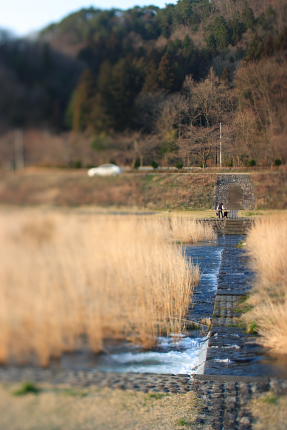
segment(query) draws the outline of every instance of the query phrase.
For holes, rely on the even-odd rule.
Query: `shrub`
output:
[[[157,169],[159,167],[159,163],[153,160],[151,163],[151,166],[155,169]]]
[[[141,159],[137,158],[134,163],[134,168],[137,169],[140,167],[141,163],[140,164],[140,160]]]
[[[73,162],[73,160],[69,162],[69,167],[74,169],[78,169],[82,168],[82,164],[81,160],[74,160]]]
[[[25,382],[27,383],[23,383],[21,387],[13,393],[14,395],[18,396],[22,396],[28,394],[39,394],[41,390],[39,390],[41,389],[34,384],[35,383],[29,382]]]
[[[178,169],[182,169],[184,165],[183,161],[181,160],[180,160],[176,162],[176,168]]]

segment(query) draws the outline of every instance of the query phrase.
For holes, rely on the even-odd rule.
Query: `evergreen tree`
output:
[[[72,127],[75,132],[79,132],[85,130],[89,126],[90,120],[90,113],[91,111],[93,98],[95,94],[96,88],[96,81],[95,77],[90,69],[87,69],[82,75],[78,86],[74,94],[72,101],[71,109],[72,113]]]
[[[254,29],[253,28],[255,24],[255,19],[253,11],[250,7],[246,7],[243,12],[242,15],[242,20],[243,24],[247,27],[246,28]]]
[[[208,37],[208,42],[209,46],[213,49],[217,48],[218,49],[223,49],[228,47],[232,40],[231,38],[230,29],[227,22],[223,16],[219,16],[214,19],[213,23],[210,27],[210,33]]]
[[[146,68],[145,79],[144,86],[143,88],[144,92],[153,92],[158,90],[159,89],[158,68],[157,62],[152,59],[147,63]]]
[[[113,111],[112,113],[113,102],[111,94],[112,90],[112,75],[113,69],[111,64],[108,60],[102,63],[97,81],[96,87],[96,91],[94,97],[92,101],[92,106],[90,120],[90,125],[93,130],[98,131],[105,131],[113,128],[114,125],[113,120]]]
[[[159,66],[158,73],[158,78],[161,88],[168,89],[166,90],[172,91],[175,89],[176,83],[176,76],[174,68],[174,62],[172,56],[167,53],[162,56]]]
[[[142,76],[134,65],[127,59],[122,59],[114,66],[112,76],[111,99],[111,103],[110,110],[113,117],[114,129],[121,130],[130,125],[132,121],[133,110],[132,110],[135,99],[142,87]]]

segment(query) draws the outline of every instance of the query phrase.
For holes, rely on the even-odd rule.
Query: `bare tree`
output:
[[[238,95],[240,100],[239,111],[235,119],[237,127],[236,137],[238,142],[247,146],[250,154],[254,153],[255,158],[268,165],[280,153],[282,158],[287,156],[285,148],[285,154],[282,145],[277,142],[283,141],[279,136],[286,135],[287,93],[287,83],[286,60],[280,58],[278,59],[271,58],[262,60],[256,63],[250,63],[241,67],[238,71],[236,79],[236,83],[238,90]]]
[[[179,140],[180,149],[180,153],[184,159],[189,161],[193,160],[200,164],[202,167],[206,167],[208,160],[212,158],[215,154],[217,145],[217,141],[218,127],[215,126],[211,127],[199,127],[191,126],[186,134],[185,139]]]
[[[188,107],[184,112],[184,116],[182,119],[182,132],[179,139],[180,153],[183,159],[189,163],[194,160],[198,162],[205,168],[209,159],[214,158],[215,164],[217,160],[217,148],[219,136],[219,122],[223,121],[229,123],[235,109],[235,98],[232,90],[231,90],[215,76],[214,72],[211,70],[209,75],[205,81],[197,83],[190,77],[187,77],[184,84],[184,92]]]

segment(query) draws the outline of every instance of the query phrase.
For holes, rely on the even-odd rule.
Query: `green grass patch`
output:
[[[171,394],[167,393],[149,393],[147,396],[148,399],[152,399],[159,400],[169,396]]]
[[[244,216],[251,217],[255,216],[259,216],[263,215],[263,212],[257,211],[244,211]]]
[[[258,324],[254,321],[253,321],[248,324],[247,323],[246,332],[249,334],[254,335],[258,335],[258,329],[259,331]]]
[[[275,394],[271,392],[271,393],[266,394],[266,395],[262,400],[266,403],[270,404],[277,405],[279,401],[279,397],[275,395]]]
[[[191,427],[193,425],[191,421],[190,421],[185,418],[181,418],[177,421],[177,425],[179,426],[186,427]]]
[[[26,382],[22,384],[20,388],[13,392],[13,395],[18,396],[23,396],[28,394],[32,394],[37,395],[41,392],[41,389],[35,384],[31,382]]]
[[[153,181],[156,176],[153,174],[149,174],[145,176],[144,179],[146,184],[153,182]]]
[[[246,246],[246,241],[241,241],[235,246],[238,248],[245,248]]]
[[[235,312],[241,314],[246,313],[252,310],[254,306],[249,303],[248,302],[249,296],[247,295],[240,299],[240,301],[236,307],[234,309]]]
[[[68,396],[75,397],[80,397],[82,398],[88,396],[88,392],[87,391],[71,388],[67,388],[59,390],[60,393]]]

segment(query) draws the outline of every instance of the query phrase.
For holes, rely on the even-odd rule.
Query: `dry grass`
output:
[[[258,324],[263,344],[270,348],[277,353],[287,353],[287,267],[286,263],[287,247],[287,215],[275,215],[272,217],[267,217],[258,220],[252,229],[248,237],[247,245],[253,258],[253,266],[257,273],[257,280],[254,292],[251,298],[251,302],[254,306],[253,310],[247,313],[246,317],[248,321],[253,320]]]
[[[169,219],[170,228],[172,236],[175,240],[187,243],[194,243],[199,241],[208,240],[216,240],[216,235],[211,226],[204,223],[201,223],[191,217],[179,216],[171,216]]]
[[[42,365],[47,365],[52,356],[59,356],[65,351],[73,350],[79,346],[79,339],[85,334],[93,351],[101,351],[105,338],[124,338],[147,347],[153,346],[158,336],[164,333],[178,333],[184,329],[184,320],[191,298],[193,288],[199,279],[199,269],[186,261],[181,247],[174,242],[185,237],[178,237],[183,220],[177,223],[166,218],[159,218],[127,216],[89,216],[54,213],[45,214],[38,211],[5,211],[0,214],[1,267],[0,278],[0,362],[37,359]],[[189,226],[196,229],[201,227],[190,222]],[[205,229],[205,234],[213,233]]]
[[[286,430],[287,416],[287,395],[278,397],[272,393],[268,393],[263,396],[253,401],[251,405],[251,410],[256,420],[254,427],[255,430]]]
[[[137,392],[95,388],[83,389],[61,387],[57,388],[46,386],[41,394],[36,396],[32,394],[21,397],[16,397],[11,394],[16,387],[9,387],[0,386],[0,428],[5,430],[91,430],[180,430],[192,426],[197,415],[198,405],[194,393],[181,394],[149,394]]]

